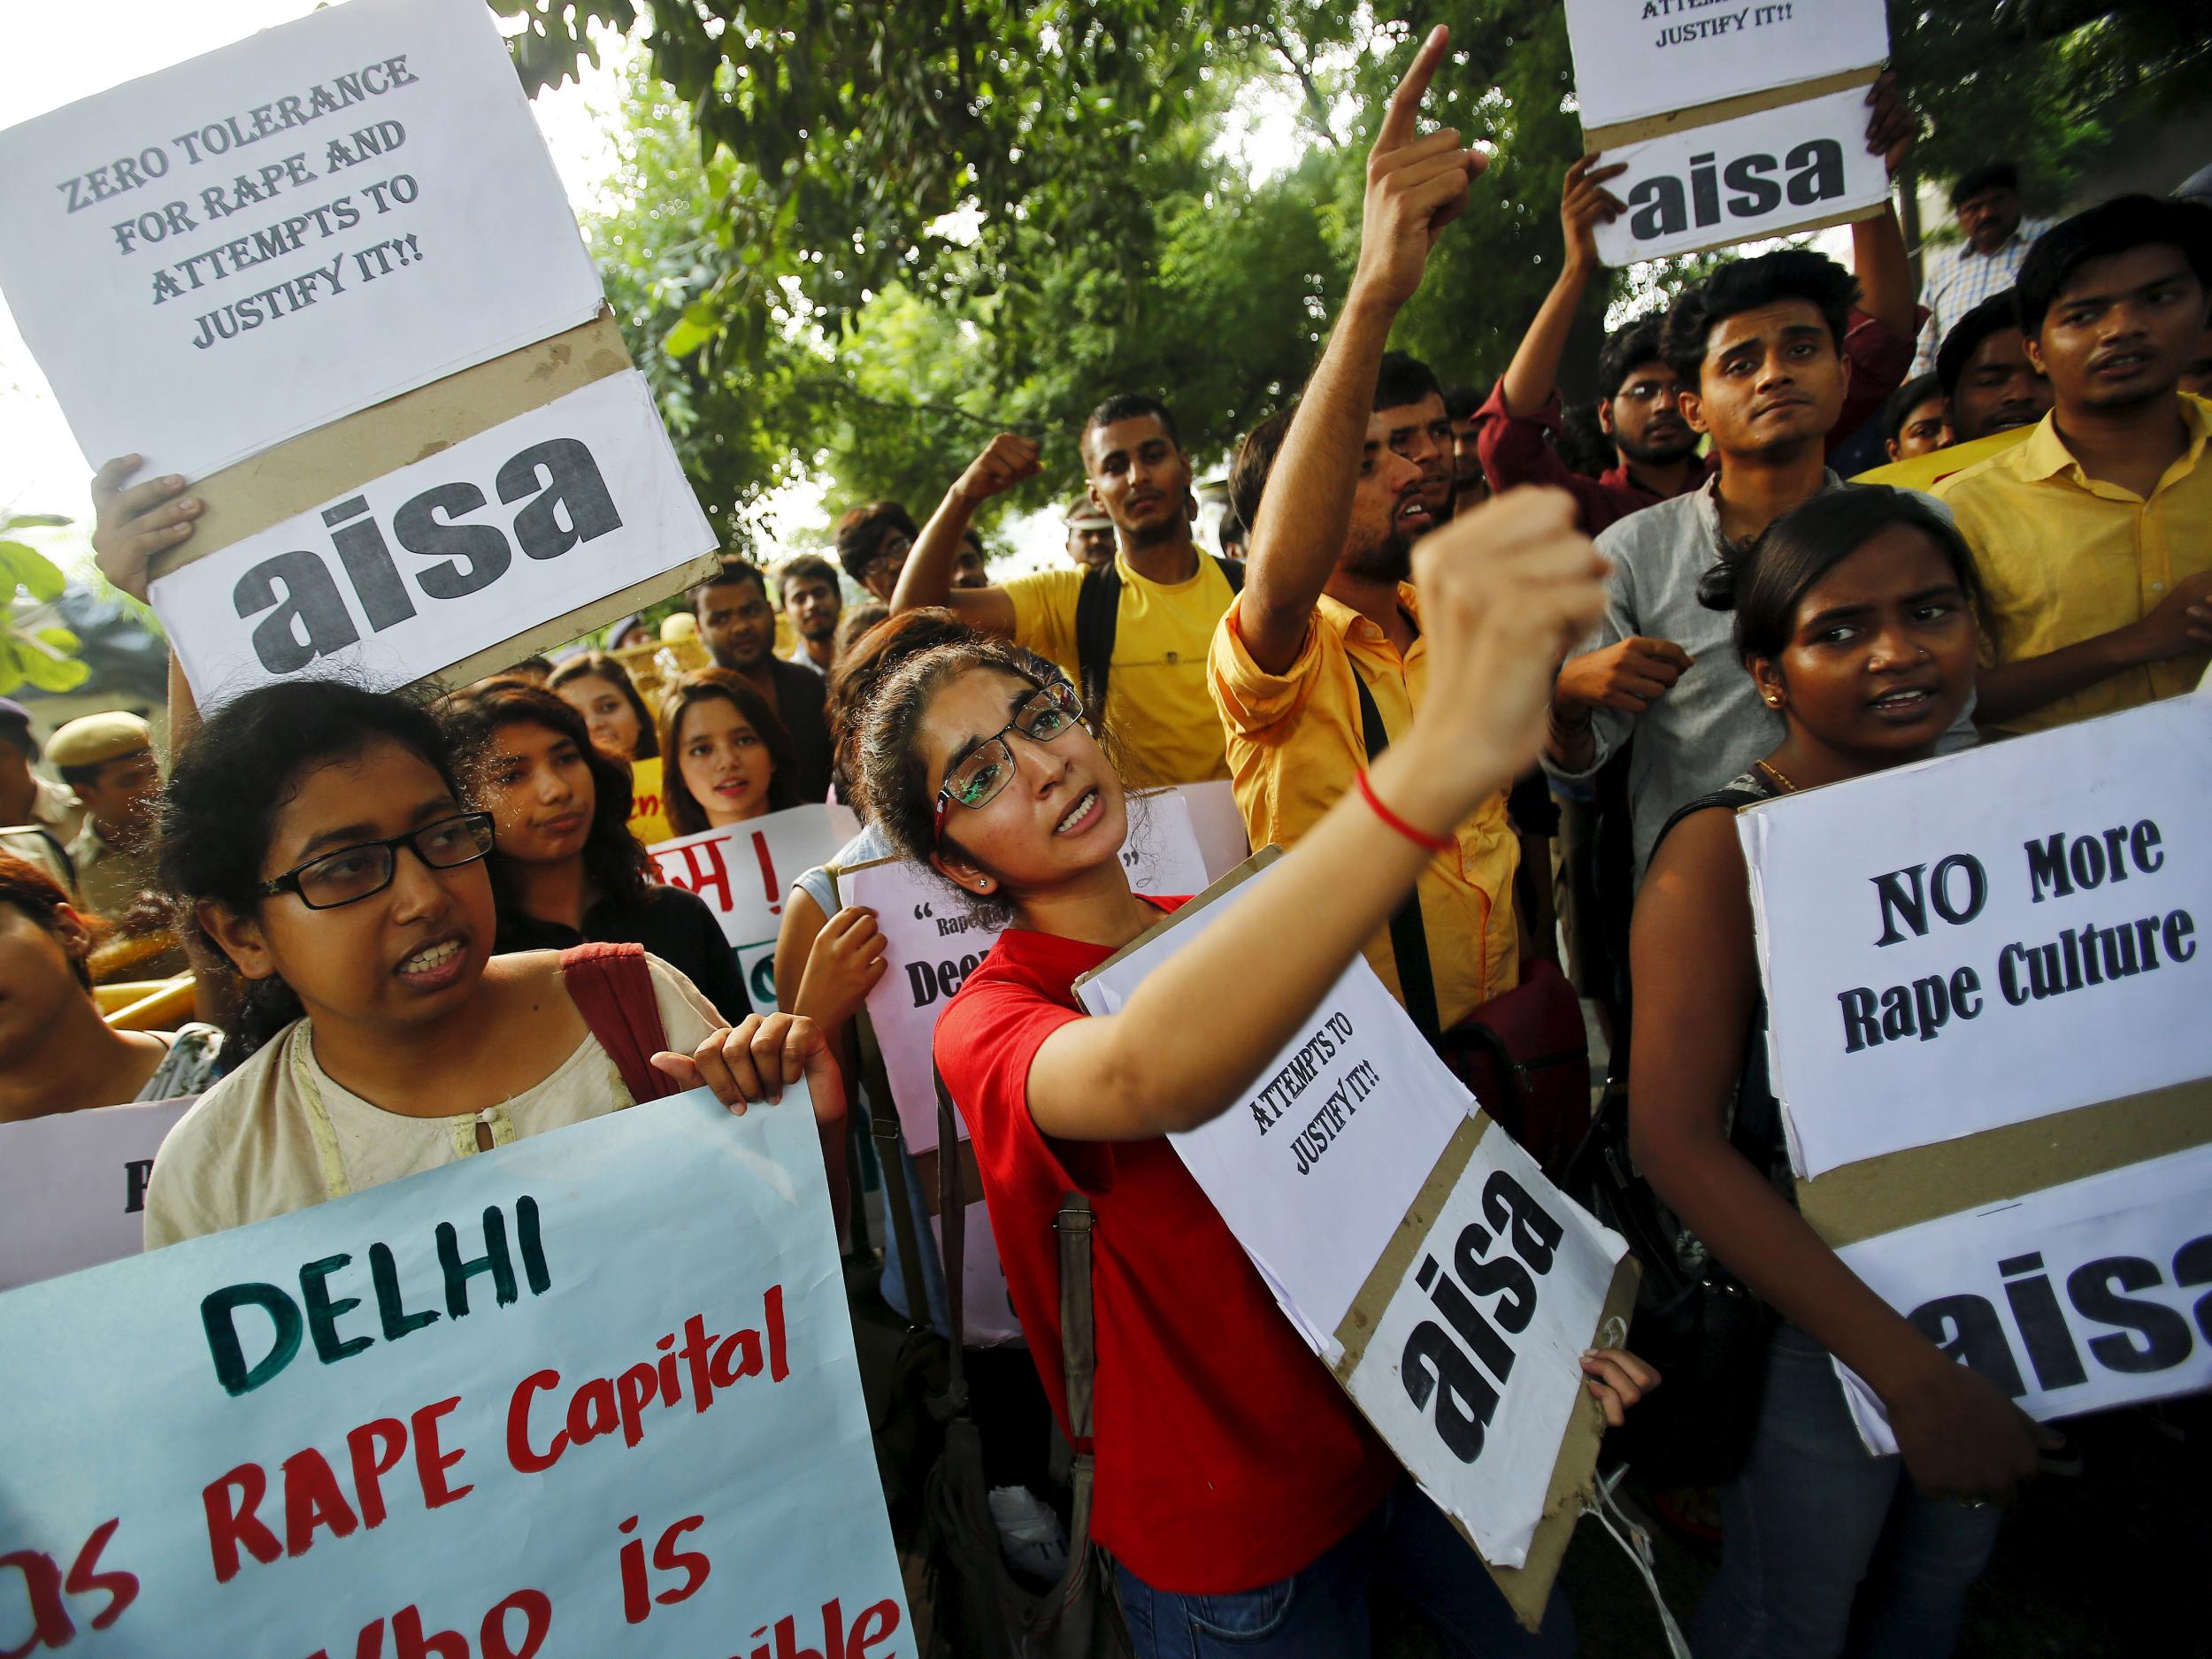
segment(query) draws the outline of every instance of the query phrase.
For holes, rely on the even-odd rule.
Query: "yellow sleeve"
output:
[[[1074,622],[1083,572],[1070,569],[1033,572],[1013,579],[1002,587],[1015,611],[1014,642],[1057,664],[1073,680],[1078,671]]]
[[[1299,713],[1304,708],[1320,675],[1322,629],[1310,620],[1298,656],[1281,675],[1262,671],[1249,654],[1238,626],[1240,595],[1217,624],[1209,650],[1209,679],[1216,703],[1229,728],[1247,734],[1259,731]]]

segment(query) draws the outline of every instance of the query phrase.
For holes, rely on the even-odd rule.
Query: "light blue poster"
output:
[[[703,1091],[632,1109],[317,1208],[0,1294],[0,1653],[341,1659],[882,1659],[915,1654],[869,1437],[813,1118],[802,1087],[735,1118]]]

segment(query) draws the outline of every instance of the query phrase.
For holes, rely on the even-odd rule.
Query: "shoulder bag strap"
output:
[[[876,1110],[871,1112],[871,1128],[901,1259],[901,1276],[907,1298],[909,1324],[927,1328],[932,1320],[920,1253],[920,1235],[909,1189],[902,1126],[889,1092],[885,1069],[870,1021],[864,1010],[855,1021],[863,1069]]]
[[[1087,570],[1080,581],[1076,611],[1075,637],[1079,687],[1087,711],[1094,723],[1104,712],[1118,626],[1118,610],[1122,584],[1118,566],[1110,563]]]
[[[940,1411],[946,1417],[964,1413],[969,1403],[964,1379],[964,1291],[965,1202],[961,1181],[961,1160],[958,1155],[958,1125],[952,1098],[933,1060],[933,1076],[939,1112],[939,1217],[943,1246],[942,1256],[950,1328],[948,1386]]]
[[[1404,1006],[1424,1037],[1433,1045],[1442,1030],[1417,885],[1390,918],[1390,934]],[[1387,749],[1389,739],[1372,694],[1356,667],[1350,667],[1361,710],[1363,744],[1369,764]]]
[[[563,950],[558,962],[564,985],[592,1033],[610,1056],[634,1102],[641,1102],[679,1093],[675,1081],[650,1064],[650,1056],[669,1048],[643,947],[634,942],[592,941]]]
[[[1233,595],[1240,594],[1244,588],[1247,572],[1246,561],[1228,559],[1210,555],[1230,587]]]
[[[1071,1433],[1078,1453],[1088,1453],[1093,1426],[1093,1385],[1095,1369],[1095,1338],[1093,1293],[1093,1235],[1095,1219],[1089,1198],[1079,1192],[1066,1193],[1056,1220],[1058,1247],[1064,1376]]]

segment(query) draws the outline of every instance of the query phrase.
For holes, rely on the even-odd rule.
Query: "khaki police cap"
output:
[[[151,749],[154,736],[148,722],[135,715],[118,710],[81,717],[57,728],[46,746],[47,759],[57,767],[73,768],[94,765]]]

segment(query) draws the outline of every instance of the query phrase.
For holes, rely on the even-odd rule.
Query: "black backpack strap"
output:
[[[1211,557],[1229,586],[1233,595],[1240,595],[1245,584],[1247,567],[1246,561],[1227,559],[1215,556]]]
[[[1087,711],[1094,724],[1104,713],[1118,625],[1118,611],[1122,583],[1118,566],[1111,563],[1086,570],[1079,586],[1075,620],[1075,639],[1079,688]]]
[[[870,1118],[894,1233],[898,1247],[910,1325],[928,1328],[933,1324],[921,1254],[923,1233],[916,1217],[906,1178],[907,1159],[901,1125],[892,1101],[886,1073],[871,1022],[864,1015],[856,1022],[863,1071],[872,1101],[880,1103]]]
[[[1433,1045],[1441,1033],[1440,1018],[1417,886],[1391,918],[1390,933],[1404,1007],[1424,1037]],[[1372,694],[1355,666],[1350,667],[1360,706],[1363,744],[1369,764],[1387,749],[1389,739]]]
[[[954,1105],[941,1073],[933,1061],[933,1075],[939,1111],[939,1217],[950,1330],[948,1387],[938,1409],[946,1417],[964,1412],[969,1402],[964,1378],[964,1294],[965,1201],[962,1187],[958,1129]]]

